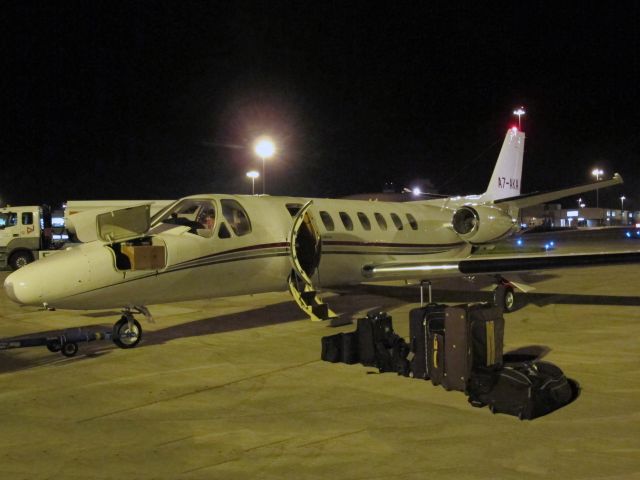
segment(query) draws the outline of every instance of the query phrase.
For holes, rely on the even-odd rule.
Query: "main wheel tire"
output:
[[[119,321],[115,323],[113,330],[113,342],[119,347],[124,349],[133,348],[139,343],[142,337],[142,329],[140,324],[137,320],[133,319],[131,329],[129,326],[129,322],[124,315]]]
[[[513,287],[509,285],[504,284],[496,287],[494,291],[494,305],[502,308],[505,313],[513,312],[516,308],[516,299],[514,289]]]
[[[34,261],[33,254],[29,251],[20,251],[12,254],[10,257],[8,262],[11,269],[14,270],[21,268]]]

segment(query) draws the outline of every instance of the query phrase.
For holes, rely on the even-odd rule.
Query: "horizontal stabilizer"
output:
[[[622,178],[617,172],[611,180],[604,180],[597,182],[579,186],[572,187],[560,190],[545,192],[538,192],[496,200],[494,204],[506,204],[510,207],[515,208],[522,208],[536,205],[563,198],[602,188],[608,187],[624,183]]]

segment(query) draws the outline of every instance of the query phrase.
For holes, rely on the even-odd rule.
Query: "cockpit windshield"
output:
[[[216,208],[214,202],[208,199],[184,199],[168,207],[157,214],[152,220],[152,225],[151,232],[156,234],[178,226],[185,226],[189,228],[189,232],[204,237],[211,237],[215,228],[216,220]]]

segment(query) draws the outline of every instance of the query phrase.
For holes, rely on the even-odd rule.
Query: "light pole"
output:
[[[518,129],[521,130],[521,116],[525,114],[525,111],[523,107],[519,107],[519,108],[513,111],[513,114],[517,116],[518,116]]]
[[[246,176],[252,179],[252,195],[255,195],[255,179],[259,177],[260,176],[259,172],[254,170],[255,171],[250,171],[246,173]]]
[[[602,169],[595,168],[591,173],[596,177],[596,181],[600,181],[600,176],[604,173]],[[596,208],[599,208],[599,189],[596,189]]]
[[[262,163],[263,169],[262,176],[263,194],[267,193],[266,192],[265,185],[265,179],[266,175],[265,168],[265,160],[272,157],[276,151],[275,146],[273,142],[270,138],[266,137],[260,137],[256,142],[254,146],[254,150],[257,155],[262,159]]]
[[[626,223],[626,219],[625,219],[623,207],[624,201],[626,198],[624,195],[620,197],[621,203],[621,222],[624,226]]]

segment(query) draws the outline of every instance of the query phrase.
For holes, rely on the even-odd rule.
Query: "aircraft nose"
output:
[[[31,271],[35,265],[28,265],[10,274],[4,281],[4,289],[8,297],[14,302],[25,305],[41,304],[43,296],[42,284],[40,280],[40,276]]]

